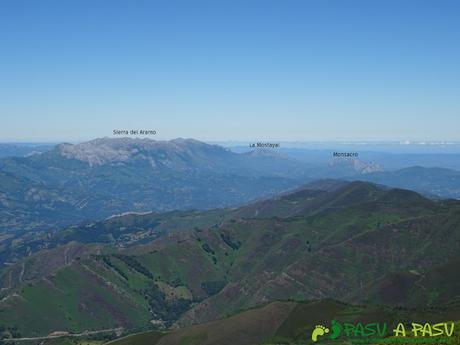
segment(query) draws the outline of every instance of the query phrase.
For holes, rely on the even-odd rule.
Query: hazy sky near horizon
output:
[[[0,141],[45,141],[78,140],[112,135],[112,129],[155,129],[158,133],[153,139],[192,137],[203,140],[451,140],[460,140],[460,1],[438,0],[315,1],[189,0],[180,1],[100,0],[1,0],[0,8]]]

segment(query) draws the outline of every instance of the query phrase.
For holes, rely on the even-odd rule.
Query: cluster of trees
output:
[[[138,261],[136,260],[134,256],[125,255],[119,254],[114,254],[113,256],[122,261],[127,265],[134,270],[150,279],[154,278],[153,274]]]
[[[202,243],[202,248],[206,253],[210,254],[214,264],[216,265],[217,263],[217,259],[215,255],[215,251],[206,243],[204,243],[203,245]]]
[[[182,314],[190,308],[191,300],[181,298],[177,299],[167,299],[165,293],[160,290],[156,284],[152,283],[149,289],[143,290],[143,295],[148,302],[152,313],[155,318],[163,321],[166,327],[171,326],[173,322],[179,318]]]
[[[229,235],[222,233],[221,232],[220,236],[223,241],[231,248],[234,250],[238,250],[241,246],[241,241],[233,242]]]
[[[129,278],[124,271],[113,262],[111,258],[115,258],[125,263],[129,267],[135,271],[143,275],[148,278],[153,280],[154,278],[153,274],[144,266],[133,256],[118,254],[114,254],[110,255],[94,255],[95,259],[101,260],[108,266],[110,267],[126,280],[129,280]]]
[[[110,256],[106,255],[100,255],[102,256],[98,256],[98,258],[101,258],[105,264],[113,269],[121,276],[126,280],[129,280],[128,276],[116,265],[112,263]]]
[[[6,327],[2,325],[0,325],[0,341],[0,345],[5,344],[7,344],[7,342],[5,342],[1,341],[1,339],[7,339],[16,338],[20,338],[21,336],[20,332],[18,331],[17,327],[13,326],[14,327]]]

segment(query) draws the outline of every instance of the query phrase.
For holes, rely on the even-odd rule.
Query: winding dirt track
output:
[[[52,335],[45,336],[39,337],[28,337],[18,338],[2,339],[2,341],[6,342],[11,341],[9,342],[16,341],[33,341],[51,339],[59,338],[64,337],[79,337],[93,335],[102,333],[115,332],[120,332],[125,328],[121,327],[116,328],[108,329],[92,331],[87,331],[80,333],[69,334],[57,335],[52,336]]]

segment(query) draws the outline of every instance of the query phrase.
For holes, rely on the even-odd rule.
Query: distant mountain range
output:
[[[318,166],[323,166],[328,164],[333,156],[333,152],[357,152],[360,160],[366,162],[372,162],[381,166],[386,170],[392,171],[414,166],[420,166],[428,168],[438,167],[456,170],[460,170],[460,145],[429,145],[410,145],[390,144],[374,145],[371,143],[352,143],[348,144],[342,143],[305,143],[302,148],[302,143],[298,143],[298,147],[292,147],[293,143],[281,143],[281,147],[277,149],[278,152],[304,162]],[[246,152],[251,149],[246,146],[228,146],[235,152]]]
[[[439,197],[460,199],[460,172],[454,170],[442,168],[427,168],[416,166],[393,171],[379,172],[361,176],[360,179],[372,182],[383,184],[390,186],[415,190],[424,194]]]
[[[205,209],[236,205],[294,187],[305,180],[306,165],[289,158],[271,155],[236,154],[218,146],[205,144],[194,140],[176,139],[168,142],[123,138],[119,139],[99,139],[75,145],[62,144],[49,151],[27,157],[8,157],[0,160],[0,230],[42,230],[94,219],[101,219],[115,214],[132,211],[142,212],[192,208]]]
[[[9,251],[9,264],[1,271],[0,324],[14,328],[22,335],[40,335],[59,330],[78,331],[122,326],[126,328],[184,326],[222,318],[241,310],[278,300],[296,300],[332,298],[347,302],[389,305],[420,308],[453,305],[458,303],[459,276],[452,269],[458,266],[460,237],[460,201],[428,199],[413,191],[381,187],[370,183],[327,180],[307,185],[292,192],[237,208],[206,211],[180,211],[139,215],[131,214],[70,227],[35,238],[3,243],[1,253]]]
[[[45,152],[52,149],[56,145],[52,144],[45,144],[23,143],[0,143],[0,158],[7,157],[12,157],[16,156],[21,157],[25,157]]]
[[[332,178],[355,180],[365,180],[391,186],[412,189],[431,196],[460,198],[460,172],[447,169],[414,167],[395,171],[386,171],[378,164],[355,159],[334,159],[323,165],[312,164],[269,150],[258,150],[240,153],[235,153],[216,145],[210,145],[191,139],[177,139],[169,141],[155,141],[147,139],[112,139],[104,138],[78,144],[60,144],[50,150],[24,157],[7,157],[0,159],[0,231],[43,231],[85,221],[100,220],[115,214],[134,212],[166,211],[177,209],[207,209],[241,205],[250,201],[295,188],[315,179]]]

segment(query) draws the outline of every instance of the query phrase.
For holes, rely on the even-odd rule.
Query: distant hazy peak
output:
[[[244,153],[244,155],[254,157],[281,157],[287,159],[291,159],[288,155],[280,153],[281,152],[270,149],[256,149]]]
[[[336,166],[349,167],[358,173],[363,174],[367,174],[377,172],[381,172],[385,170],[380,164],[369,162],[365,162],[361,160],[356,158],[352,159],[340,157],[336,158],[333,158],[328,165],[332,166]]]

